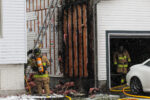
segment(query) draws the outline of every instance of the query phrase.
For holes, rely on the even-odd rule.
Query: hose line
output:
[[[148,96],[134,95],[127,93],[127,92],[131,91],[129,86],[128,88],[125,83],[124,85],[121,85],[110,88],[110,91],[113,92],[123,92],[124,94],[125,95],[131,97],[139,98],[150,99],[150,97]],[[116,88],[124,88],[120,90],[119,90]]]
[[[125,84],[117,86],[110,88],[111,93],[112,92],[123,92],[123,89],[119,90],[117,88],[125,87],[127,85]],[[131,91],[129,90],[124,90],[127,91]]]
[[[26,77],[27,76],[24,76],[26,84],[29,89],[29,94],[31,94],[31,88]]]
[[[129,94],[125,92],[127,90],[125,89],[130,89],[130,87],[124,87],[123,89],[123,93],[128,96],[133,97],[141,98],[150,99],[150,97],[148,96],[135,95]]]
[[[67,96],[65,97],[68,98],[70,100],[72,100],[71,97]]]

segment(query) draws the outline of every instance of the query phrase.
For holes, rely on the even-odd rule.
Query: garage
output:
[[[149,58],[150,58],[150,45],[149,47],[150,39],[150,5],[150,1],[146,0],[100,0],[100,1],[97,5],[97,45],[98,65],[98,80],[100,87],[104,86],[104,84],[108,87],[110,88],[114,86],[120,85],[121,77],[117,72],[117,66],[114,65],[113,57],[114,53],[118,50],[120,46],[122,46],[127,50],[129,55],[130,55],[131,61],[128,65],[128,70],[130,66],[131,66],[142,62]]]
[[[150,44],[149,46],[150,40],[150,32],[148,31],[107,31],[106,34],[107,34],[106,38],[107,46],[107,54],[108,60],[107,58],[108,65],[107,70],[109,82],[109,86],[110,88],[116,86],[121,85],[121,82],[122,74],[118,73],[117,70],[118,67],[114,65],[114,57],[113,57],[115,52],[118,51],[119,47],[122,46],[127,50],[129,55],[131,59],[131,61],[128,65],[128,71],[130,68],[130,66],[141,63],[150,58]]]

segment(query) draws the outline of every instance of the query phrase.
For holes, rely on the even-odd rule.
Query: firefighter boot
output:
[[[121,78],[121,84],[124,84],[125,80],[124,78]]]

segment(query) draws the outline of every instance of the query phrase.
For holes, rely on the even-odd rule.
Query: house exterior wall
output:
[[[2,24],[1,26],[2,22],[2,16],[1,15],[2,11],[1,7],[0,8],[0,39],[2,36]],[[0,0],[0,6],[1,6],[2,2]]]
[[[2,28],[2,38],[0,38],[0,64],[11,64],[26,63],[26,40],[25,23],[25,0],[2,0],[1,9],[2,7],[2,21],[3,19]]]
[[[22,64],[11,64],[9,65],[0,65],[0,90],[23,90],[24,88],[24,65]]]
[[[27,59],[26,52],[26,33],[25,26],[26,28],[25,9],[25,0],[1,0],[1,5],[0,5],[2,12],[1,11],[2,22],[1,27],[2,25],[2,37],[0,37],[0,92],[1,94],[1,90],[20,90],[24,89],[24,63],[26,63],[26,57]]]
[[[103,80],[107,80],[107,76],[106,61],[106,31],[109,30],[115,30],[140,31],[149,31],[150,29],[150,5],[150,1],[148,0],[101,0],[97,5],[97,35],[98,41],[97,45],[98,49],[98,80],[102,81]]]

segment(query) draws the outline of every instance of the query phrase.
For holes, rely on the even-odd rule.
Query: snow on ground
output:
[[[115,95],[101,94],[97,94],[97,95],[87,98],[75,98],[72,100],[119,100],[120,99],[121,100],[119,95]],[[150,99],[146,99],[138,98],[138,100],[150,100]],[[131,97],[125,97],[128,98],[133,98]]]
[[[92,98],[88,97],[90,98],[74,98],[71,100],[119,100],[120,96],[118,95],[113,95],[101,94],[97,94],[99,95],[96,95]],[[0,97],[0,100],[37,100],[37,98],[48,98],[45,96],[37,96],[25,95],[26,94],[19,96],[10,96],[3,98],[5,97]],[[50,98],[56,97],[60,98],[58,97],[64,97],[61,95],[54,95],[50,96]],[[138,98],[138,100],[150,100],[148,99],[142,99]],[[128,97],[126,98],[130,98],[132,97]]]
[[[37,99],[33,99],[31,96],[27,95],[23,95],[19,96],[12,96],[4,97],[0,98],[0,100],[35,100]]]
[[[65,96],[61,95],[58,95],[54,94],[50,96],[46,97],[47,96],[37,96],[25,95],[26,94],[19,96],[12,96],[4,97],[0,97],[0,100],[36,100],[40,98],[40,99],[43,98],[41,99],[46,98],[63,98]]]

